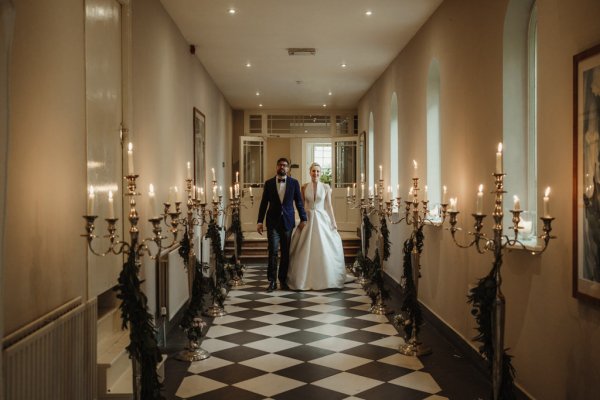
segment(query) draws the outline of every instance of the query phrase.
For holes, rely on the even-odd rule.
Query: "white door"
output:
[[[358,138],[354,136],[336,137],[333,140],[333,156],[332,187],[333,191],[332,202],[338,227],[339,230],[356,232],[360,222],[360,216],[358,210],[349,208],[346,203],[346,198],[347,188],[352,186],[358,180],[356,179],[359,169],[359,163]]]
[[[241,136],[240,141],[240,163],[241,167],[240,176],[241,185],[243,192],[243,197],[242,206],[240,210],[240,217],[243,231],[255,231],[259,207],[262,196],[266,167],[266,141],[263,137]]]
[[[114,199],[115,216],[119,218],[117,234],[122,238],[124,225],[121,199],[123,194],[122,177],[122,151],[120,133],[123,118],[122,103],[122,58],[121,5],[117,0],[85,0],[86,13],[85,28],[86,94],[87,153],[87,167],[88,187],[93,184],[95,191],[95,198],[96,232],[100,236],[105,234],[109,190],[113,192]],[[94,297],[108,290],[115,285],[123,262],[122,258],[113,256],[99,257],[89,254],[88,259],[89,272],[88,277],[89,298]],[[107,240],[101,237],[95,240],[95,246],[104,250],[107,245]]]

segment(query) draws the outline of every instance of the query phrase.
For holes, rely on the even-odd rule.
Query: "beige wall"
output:
[[[77,296],[86,297],[86,241],[79,236],[84,228],[82,216],[86,205],[86,185],[84,23],[84,3],[78,0],[36,1],[16,0],[16,20],[10,74],[10,122],[6,210],[6,225],[3,288],[5,333],[9,333]],[[220,182],[230,176],[231,140],[231,109],[197,58],[189,54],[188,46],[158,0],[133,1],[133,111],[132,138],[136,146],[136,170],[141,172],[138,189],[143,194],[139,199],[140,223],[144,234],[148,234],[146,218],[148,183],[155,183],[159,200],[166,199],[169,186],[178,185],[182,189],[186,171],[185,162],[192,159],[192,108],[197,106],[206,116],[207,146],[207,167],[215,166]],[[154,304],[154,266],[145,268],[150,306]]]
[[[558,236],[544,255],[534,257],[520,250],[507,254],[503,266],[503,291],[507,299],[506,344],[514,358],[518,383],[536,399],[596,399],[600,380],[600,308],[571,298],[572,240],[571,230],[572,144],[572,56],[600,41],[600,2],[593,0],[538,0],[539,87],[538,136],[539,190],[548,185],[558,189],[553,192],[553,211],[556,215],[554,234]],[[460,222],[467,229],[473,224],[467,212],[474,209],[476,187],[480,182],[491,183],[496,143],[502,140],[502,34],[507,1],[446,0],[362,99],[359,106],[362,129],[366,130],[370,110],[375,115],[375,158],[389,166],[389,109],[392,91],[398,93],[400,138],[399,142],[400,184],[409,182],[410,159],[426,160],[426,81],[429,65],[433,57],[439,59],[441,82],[442,183],[449,186],[449,195],[459,196]],[[491,269],[491,255],[477,255],[473,249],[463,251],[452,244],[448,232],[437,228],[427,228],[420,289],[420,300],[463,337],[469,339],[473,337],[475,324],[466,301],[467,289]],[[401,254],[394,253],[386,269],[396,280],[401,276]],[[391,241],[400,244],[408,236],[405,229],[393,226]],[[488,195],[484,211],[490,213],[492,205]],[[389,179],[389,171],[383,177]]]
[[[291,158],[290,153],[290,138],[268,138],[266,144],[267,142],[266,155],[266,163],[265,180],[275,176],[276,172],[276,165],[278,159],[284,157],[289,160]]]

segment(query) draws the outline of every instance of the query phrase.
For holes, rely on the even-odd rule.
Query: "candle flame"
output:
[[[90,185],[88,193],[89,193],[89,195],[93,196],[94,194],[94,189],[93,185]]]
[[[191,168],[191,162],[188,161],[187,163],[187,167],[188,169]]]
[[[548,197],[550,193],[550,187],[547,187],[545,190],[545,197]]]
[[[129,142],[128,145],[128,151],[131,152],[132,152],[133,148],[133,146],[131,142]]]
[[[152,196],[154,195],[154,186],[151,182],[149,185],[149,195]]]
[[[478,191],[481,192],[483,192],[483,184],[480,184],[479,187]]]
[[[443,192],[446,193],[447,193],[447,186],[444,185],[443,188]]]
[[[417,160],[413,160],[413,165],[415,169],[419,166],[418,165],[416,161]]]
[[[425,192],[429,191],[428,190],[428,186],[426,184],[425,186]]]
[[[108,196],[109,201],[112,201],[113,199],[113,195],[112,191],[109,191]]]
[[[515,196],[514,194],[513,199],[515,203],[519,202],[519,198],[516,194]]]
[[[503,148],[503,145],[501,141],[498,145],[498,152],[502,152]]]

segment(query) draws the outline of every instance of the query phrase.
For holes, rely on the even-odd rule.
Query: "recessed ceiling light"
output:
[[[330,92],[329,90],[328,95],[331,96],[332,94],[331,90]]]
[[[260,96],[260,92],[258,91],[257,90],[255,94],[257,95],[255,96]]]
[[[371,16],[373,14],[372,11],[369,10],[365,12],[366,17],[367,16]]]
[[[232,8],[229,8],[228,11],[229,14],[232,15],[236,14],[236,9]]]
[[[340,66],[343,68],[347,68],[347,64],[346,63],[342,63]]]
[[[326,108],[328,106],[325,104],[323,104],[323,107]]]
[[[263,107],[263,104],[261,103],[260,102],[259,107]]]
[[[250,62],[248,62],[244,65],[248,68],[250,68],[252,66]]]

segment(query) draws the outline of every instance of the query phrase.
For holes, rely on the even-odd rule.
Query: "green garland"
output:
[[[376,249],[374,258],[372,261],[367,257],[362,257],[361,261],[363,264],[363,270],[366,281],[362,288],[371,299],[371,305],[376,305],[378,297],[381,293],[382,300],[389,298],[389,291],[385,289],[382,271],[382,265],[378,249]]]
[[[394,317],[393,322],[398,328],[403,330],[405,340],[412,338],[412,330],[416,328],[416,334],[418,334],[423,321],[422,311],[417,298],[416,286],[413,280],[413,268],[420,268],[420,265],[412,266],[412,252],[416,243],[417,252],[421,255],[423,248],[424,235],[421,229],[417,230],[415,235],[413,235],[404,242],[403,250],[404,254],[403,259],[403,271],[402,282],[404,283],[405,295],[400,309],[400,313]]]
[[[494,353],[493,340],[493,308],[496,295],[497,286],[496,273],[501,264],[501,258],[494,262],[493,268],[487,276],[479,280],[478,284],[475,288],[471,289],[468,297],[468,301],[473,307],[471,311],[475,318],[478,325],[477,329],[478,333],[474,339],[482,343],[478,350],[488,362],[489,367],[491,372]],[[504,400],[512,400],[516,399],[514,380],[515,374],[515,370],[511,362],[512,356],[507,354],[507,349],[503,349],[501,354],[502,358],[502,381],[500,387],[500,392],[499,399]]]
[[[385,215],[382,215],[380,221],[380,231],[382,235],[383,239],[383,260],[386,261],[388,260],[391,254],[391,244],[389,240],[389,229],[388,229]]]
[[[243,278],[243,274],[245,269],[245,266],[237,262],[238,260],[235,255],[235,253],[241,255],[244,237],[243,235],[241,222],[239,214],[237,212],[232,215],[232,222],[231,226],[227,230],[228,235],[230,234],[234,234],[236,239],[235,241],[237,249],[229,260],[226,266],[226,270],[229,276],[229,279],[233,279],[235,277]]]
[[[227,295],[227,277],[225,271],[225,259],[221,245],[221,238],[218,225],[215,220],[211,220],[208,226],[206,237],[210,239],[212,251],[215,258],[215,279],[208,279],[209,287],[209,291],[214,301],[222,308]]]
[[[371,222],[369,217],[366,213],[364,216],[363,214],[364,232],[365,254],[363,255],[368,256],[369,245],[370,243],[370,239],[372,235],[372,231],[376,229],[372,223]]]
[[[140,281],[138,275],[139,267],[136,263],[136,256],[135,251],[131,250],[137,248],[137,242],[132,242],[127,260],[124,264],[118,279],[118,283],[115,289],[118,293],[116,297],[122,300],[120,307],[122,322],[122,329],[130,328],[130,344],[126,347],[130,357],[138,361],[141,368],[141,398],[147,400],[164,399],[161,393],[162,386],[158,379],[157,366],[162,358],[157,344],[156,333],[152,316],[147,310],[147,297],[140,289]]]

